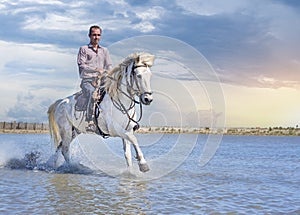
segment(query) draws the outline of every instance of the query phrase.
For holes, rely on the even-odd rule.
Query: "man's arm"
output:
[[[108,71],[112,69],[113,68],[112,63],[109,52],[107,48],[106,47],[104,52],[105,56],[104,69],[105,70],[107,70]]]

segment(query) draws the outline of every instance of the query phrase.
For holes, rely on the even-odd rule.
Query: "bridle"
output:
[[[148,65],[145,64],[141,65],[136,65],[134,64],[131,69],[130,76],[130,80],[129,82],[127,77],[126,79],[127,89],[128,94],[129,92],[133,92],[139,97],[140,97],[147,94],[150,95],[152,95],[152,92],[145,92],[141,94],[140,91],[140,87],[138,83],[136,71],[134,71],[138,68],[143,67],[149,68]],[[138,89],[134,89],[134,82],[137,88]]]
[[[128,123],[125,129],[127,129],[130,123],[130,122],[134,122],[136,124],[133,129],[136,130],[140,128],[139,123],[142,117],[143,112],[142,111],[142,96],[147,95],[152,95],[152,92],[148,92],[140,93],[140,87],[137,78],[136,69],[142,67],[146,67],[148,70],[148,65],[145,64],[141,65],[137,65],[133,64],[130,71],[128,66],[127,66],[125,74],[126,75],[125,80],[126,78],[126,91],[124,91],[121,87],[120,89],[120,85],[124,85],[124,83],[120,82],[117,86],[117,90],[126,97],[130,100],[130,103],[128,107],[127,107],[123,104],[119,98],[115,99],[111,97],[112,102],[115,107],[124,114],[127,115],[128,121]],[[129,111],[134,108],[136,104],[139,104],[140,111],[140,115],[137,120],[134,119],[135,113],[136,115],[135,110],[132,116],[130,116]],[[105,134],[100,128],[98,125],[98,120],[95,120],[98,130],[99,134],[105,138],[106,138],[110,135],[109,134]],[[95,114],[95,118],[98,119],[100,112],[100,104],[96,103]],[[116,81],[113,77],[109,76],[105,77],[110,79]],[[135,100],[135,95],[139,97],[139,101]]]

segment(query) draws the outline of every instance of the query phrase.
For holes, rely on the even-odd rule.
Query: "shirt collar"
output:
[[[88,45],[89,48],[93,48],[93,46],[90,42]],[[98,48],[102,48],[101,47],[98,43]]]

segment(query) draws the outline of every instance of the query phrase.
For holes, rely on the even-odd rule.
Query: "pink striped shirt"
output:
[[[104,47],[102,47],[98,45],[98,51],[94,50],[91,44],[80,47],[78,54],[77,61],[79,69],[80,78],[84,79],[96,77],[100,74],[95,70],[99,69],[108,70],[112,69],[112,62],[109,53],[108,49]]]

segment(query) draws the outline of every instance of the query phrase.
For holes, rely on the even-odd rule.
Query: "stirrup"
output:
[[[90,124],[86,127],[86,131],[90,133],[91,131],[91,133],[95,133],[96,132],[96,128],[95,124]]]

